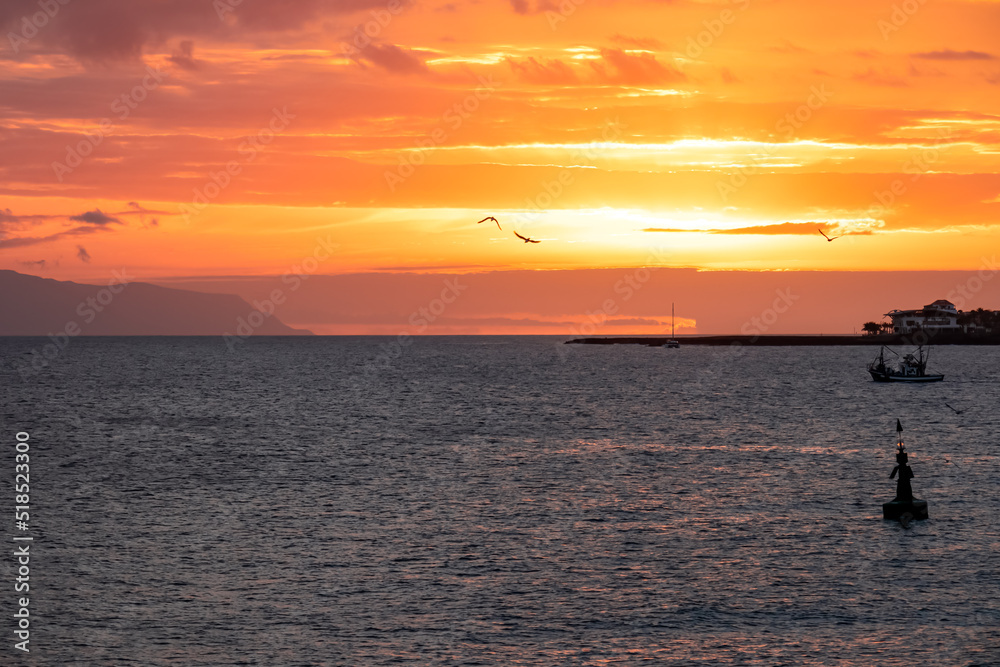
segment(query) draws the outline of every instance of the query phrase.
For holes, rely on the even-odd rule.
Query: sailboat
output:
[[[671,338],[666,341],[663,345],[663,347],[668,348],[679,348],[680,346],[679,342],[674,337],[674,305],[672,302],[671,311]]]

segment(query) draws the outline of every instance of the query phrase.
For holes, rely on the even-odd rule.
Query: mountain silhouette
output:
[[[273,314],[266,316],[270,303],[259,309],[236,295],[204,293],[164,287],[142,282],[128,282],[128,277],[118,274],[104,285],[94,285],[48,279],[0,269],[0,336],[44,336],[54,334],[101,336],[184,335],[312,335],[311,331],[289,327]]]

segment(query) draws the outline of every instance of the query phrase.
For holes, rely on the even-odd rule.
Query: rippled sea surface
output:
[[[922,386],[875,385],[863,370],[876,348],[848,347],[658,349],[634,346],[563,346],[556,338],[484,337],[417,338],[398,348],[387,338],[252,338],[231,353],[218,338],[77,339],[44,371],[25,380],[10,365],[48,341],[0,338],[5,477],[13,476],[13,433],[30,432],[32,509],[31,655],[14,652],[10,616],[3,622],[4,654],[28,665],[999,665],[1000,643],[1000,347],[943,347],[932,350],[931,367],[947,375],[944,383]],[[903,422],[917,496],[929,500],[930,519],[906,527],[881,519],[881,503],[892,498],[896,418]],[[5,584],[1,608],[14,610],[12,586]],[[3,558],[4,581],[14,578],[12,558]],[[5,510],[8,547],[15,531]]]

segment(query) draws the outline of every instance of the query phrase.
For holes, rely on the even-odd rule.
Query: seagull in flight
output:
[[[495,222],[500,230],[502,231],[502,227],[500,227],[500,224],[497,219],[493,216],[489,216],[477,222],[477,224],[479,224],[486,221],[491,221]]]
[[[818,228],[819,233],[829,242],[831,242],[836,239],[841,237],[840,236],[834,237],[829,237],[825,234],[821,228]]]
[[[951,406],[947,403],[945,403],[945,405],[957,414],[961,415],[963,411],[955,408]]]
[[[515,231],[514,233],[518,238],[523,240],[526,243],[540,243],[540,241],[525,237],[521,235]]]

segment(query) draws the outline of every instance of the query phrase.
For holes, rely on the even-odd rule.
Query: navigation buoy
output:
[[[904,527],[909,527],[910,521],[928,519],[928,501],[914,498],[910,481],[914,476],[913,472],[907,462],[908,458],[902,435],[903,428],[898,418],[896,428],[898,437],[896,459],[897,464],[890,475],[890,480],[898,474],[896,496],[892,501],[883,504],[883,515],[884,519],[900,520]]]

